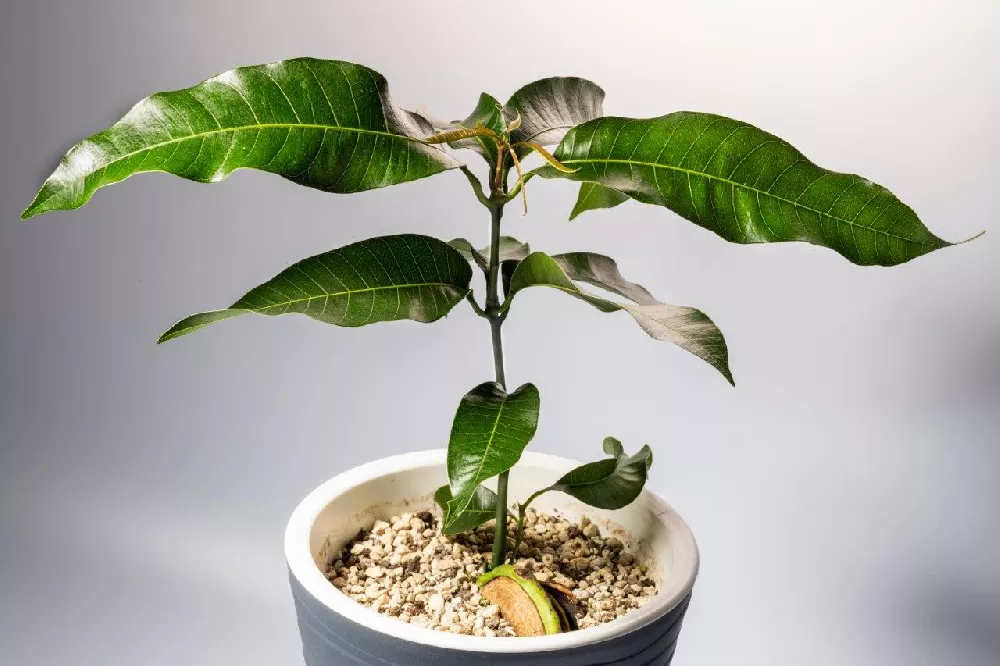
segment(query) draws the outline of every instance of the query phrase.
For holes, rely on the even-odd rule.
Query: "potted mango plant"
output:
[[[747,123],[707,113],[681,112],[645,119],[602,116],[603,89],[580,78],[547,78],[522,87],[504,103],[485,93],[466,119],[446,122],[395,105],[380,73],[348,62],[302,58],[231,70],[184,90],[155,94],[139,102],[119,122],[72,147],[22,217],[80,207],[99,189],[141,172],[161,171],[199,182],[218,182],[242,167],[269,171],[300,185],[332,193],[349,193],[396,185],[450,171],[461,171],[489,219],[489,242],[481,249],[466,239],[443,240],[412,232],[364,240],[303,259],[221,309],[185,317],[160,336],[161,343],[244,314],[279,315],[297,313],[340,327],[401,320],[435,323],[463,302],[488,324],[495,374],[460,398],[446,449],[407,454],[369,463],[337,476],[306,496],[289,521],[284,547],[308,666],[458,664],[472,660],[493,664],[670,664],[698,569],[698,550],[689,528],[670,507],[644,487],[653,455],[648,445],[636,450],[608,436],[595,460],[584,463],[525,451],[539,423],[540,392],[533,384],[507,385],[501,330],[522,291],[536,287],[556,289],[605,313],[624,312],[647,334],[695,354],[733,384],[724,335],[707,315],[691,307],[666,304],[623,276],[612,258],[589,252],[549,255],[501,233],[507,204],[527,206],[528,184],[557,177],[582,183],[570,217],[632,200],[663,207],[733,243],[802,241],[830,248],[857,265],[893,266],[950,245],[927,229],[912,210],[886,189],[862,177],[822,169],[786,142]],[[474,295],[471,285],[475,269],[485,275],[485,295]],[[458,157],[478,152],[482,178]]]

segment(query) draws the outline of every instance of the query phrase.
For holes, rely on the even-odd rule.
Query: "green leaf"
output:
[[[451,511],[450,504],[453,499],[449,485],[444,485],[435,492],[435,501],[441,507],[443,514],[442,521],[444,534],[451,535],[474,529],[480,525],[495,518],[497,496],[493,491],[481,485],[476,488],[470,502],[460,514],[454,515]]]
[[[582,213],[591,210],[612,208],[628,200],[628,196],[614,189],[592,182],[584,182],[580,188],[577,200],[568,219],[573,220]]]
[[[519,114],[521,118],[521,126],[510,134],[511,143],[529,141],[542,145],[557,145],[570,128],[603,115],[602,105],[605,93],[599,86],[587,80],[574,77],[553,77],[539,80],[526,85],[512,95],[504,109],[509,118]]]
[[[510,271],[516,263],[523,259],[531,253],[529,245],[509,236],[500,236],[499,259],[501,266],[512,264]],[[488,273],[489,267],[489,258],[491,250],[491,245],[479,250],[475,249],[468,240],[461,238],[455,238],[448,243],[461,253],[468,261],[476,263],[484,273]]]
[[[508,470],[518,461],[523,451],[534,435],[537,427],[540,400],[537,387],[527,383],[508,395],[497,382],[487,382],[478,386],[464,396],[457,410],[453,423],[447,454],[448,477],[453,498],[450,503],[450,515],[460,516],[470,504],[477,487],[484,481]]]
[[[605,453],[616,458],[624,455],[624,448],[620,440],[610,436],[603,439],[602,447]]]
[[[493,97],[486,93],[482,93],[473,112],[465,120],[441,124],[436,129],[443,131],[462,128],[475,128],[480,125],[500,135],[505,132],[506,127],[501,104]],[[497,146],[495,141],[488,137],[479,136],[459,140],[449,143],[451,147],[458,149],[464,148],[473,150],[483,156],[489,164],[495,164],[497,159]]]
[[[483,256],[466,238],[455,238],[448,242],[455,249],[469,262],[473,262],[483,270],[488,271],[488,258]]]
[[[499,260],[501,263],[511,261],[517,262],[522,260],[530,254],[530,246],[510,236],[501,236],[499,246]],[[488,258],[490,256],[491,246],[486,246],[480,252],[481,256]]]
[[[589,253],[571,253],[552,257],[536,251],[519,263],[512,276],[504,307],[508,307],[514,296],[523,289],[534,286],[543,286],[557,289],[587,302],[603,312],[627,311],[646,333],[655,339],[671,342],[704,360],[714,367],[732,384],[733,380],[728,364],[728,351],[723,335],[708,316],[694,308],[664,304],[658,301],[641,285],[629,282],[622,277],[615,262],[606,256]],[[573,280],[594,285],[630,300],[633,303],[620,303],[583,291]]]
[[[573,469],[558,480],[550,489],[564,492],[591,506],[608,510],[616,510],[625,507],[637,498],[645,485],[648,470],[652,463],[652,453],[648,445],[642,447],[636,455],[629,457],[624,451],[620,443],[613,438],[606,438],[604,448],[606,453],[610,454],[612,458],[585,464]]]
[[[650,119],[600,118],[569,130],[554,154],[564,165],[579,169],[569,175],[544,166],[539,172],[543,176],[599,183],[645,203],[661,205],[728,240],[739,243],[803,241],[831,248],[856,264],[892,266],[951,244],[930,233],[911,209],[883,187],[857,175],[838,173],[818,167],[787,142],[748,124],[712,114],[681,112]]]
[[[434,130],[424,118],[392,105],[385,78],[369,68],[346,62],[301,58],[264,65],[236,68],[188,89],[155,94],[141,101],[118,123],[72,147],[22,217],[26,218],[57,209],[80,208],[97,189],[141,172],[162,171],[200,182],[217,182],[239,168],[253,168],[275,173],[302,185],[329,192],[356,192],[414,180],[462,165],[441,149],[420,142]]]
[[[648,471],[653,461],[653,455],[647,444],[634,456],[628,457],[620,441],[613,437],[607,437],[603,442],[603,450],[612,458],[582,465],[568,472],[553,485],[540,489],[518,505],[517,527],[513,552],[518,553],[523,538],[525,514],[530,504],[541,495],[551,491],[564,492],[591,506],[609,510],[616,510],[628,505],[637,498],[645,484]]]
[[[520,261],[514,260],[500,262],[500,278],[502,290],[502,295],[505,300],[510,293],[510,286],[512,277]]]
[[[268,315],[302,313],[320,321],[341,326],[360,326],[377,322],[409,319],[421,322],[432,322],[444,316],[469,293],[472,269],[459,253],[448,244],[432,237],[405,234],[368,239],[305,259],[289,267],[267,282],[253,289],[227,309],[196,314],[181,320],[161,336],[158,342],[163,342],[192,332],[214,322],[251,312]]]

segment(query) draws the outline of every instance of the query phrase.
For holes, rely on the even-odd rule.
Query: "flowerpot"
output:
[[[306,666],[467,666],[476,662],[494,665],[594,666],[608,664],[636,666],[670,664],[698,568],[698,550],[691,532],[679,515],[647,489],[627,508],[612,513],[587,506],[562,493],[546,493],[533,504],[539,511],[558,512],[573,520],[585,513],[607,534],[619,534],[647,566],[660,591],[643,606],[614,621],[591,628],[557,635],[519,638],[492,638],[446,633],[401,622],[360,605],[337,590],[323,574],[331,558],[362,529],[370,528],[377,519],[427,510],[437,513],[432,494],[446,478],[445,450],[432,450],[391,457],[357,467],[329,480],[305,498],[292,515],[286,531],[285,550]],[[509,497],[514,502],[549,484],[580,463],[552,455],[526,452],[510,476]]]

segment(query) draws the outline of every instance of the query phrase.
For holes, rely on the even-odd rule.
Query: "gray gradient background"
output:
[[[444,445],[454,405],[465,390],[491,375],[487,327],[463,306],[437,325],[401,323],[342,330],[299,318],[243,318],[157,348],[156,334],[188,312],[221,306],[296,259],[372,235],[410,231],[485,241],[487,221],[458,172],[382,191],[340,197],[302,189],[271,175],[243,172],[213,187],[148,174],[97,194],[87,208],[19,224],[16,216],[71,141],[107,126],[145,93],[187,86],[232,66],[307,54],[366,63],[387,75],[398,103],[464,116],[484,88],[503,98],[523,83],[557,73],[589,77],[607,88],[607,113],[650,117],[682,108],[717,112],[753,122],[790,140],[823,166],[862,173],[896,191],[938,234],[955,241],[991,229],[983,239],[890,269],[855,268],[830,251],[801,244],[747,247],[729,244],[666,211],[633,203],[566,223],[576,187],[566,182],[532,182],[528,218],[511,209],[505,230],[547,251],[596,250],[615,256],[629,275],[669,302],[695,305],[710,313],[729,338],[736,390],[698,359],[644,336],[625,315],[604,315],[552,291],[525,294],[505,327],[510,380],[536,382],[545,398],[536,449],[589,458],[607,433],[658,453],[650,484],[688,518],[703,549],[703,568],[678,651],[677,665],[994,665],[1000,662],[1000,333],[997,126],[1000,4],[983,2],[622,2],[466,3],[307,2],[25,0],[0,9],[0,170],[0,663],[22,665],[299,664],[299,646],[280,548],[284,522],[297,501],[322,480],[373,457]],[[492,22],[519,25],[498,49]]]

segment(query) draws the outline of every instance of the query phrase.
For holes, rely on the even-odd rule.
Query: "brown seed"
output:
[[[546,634],[540,616],[532,600],[517,582],[505,576],[499,576],[491,581],[482,588],[482,596],[500,608],[502,615],[514,628],[518,636],[541,636]]]

